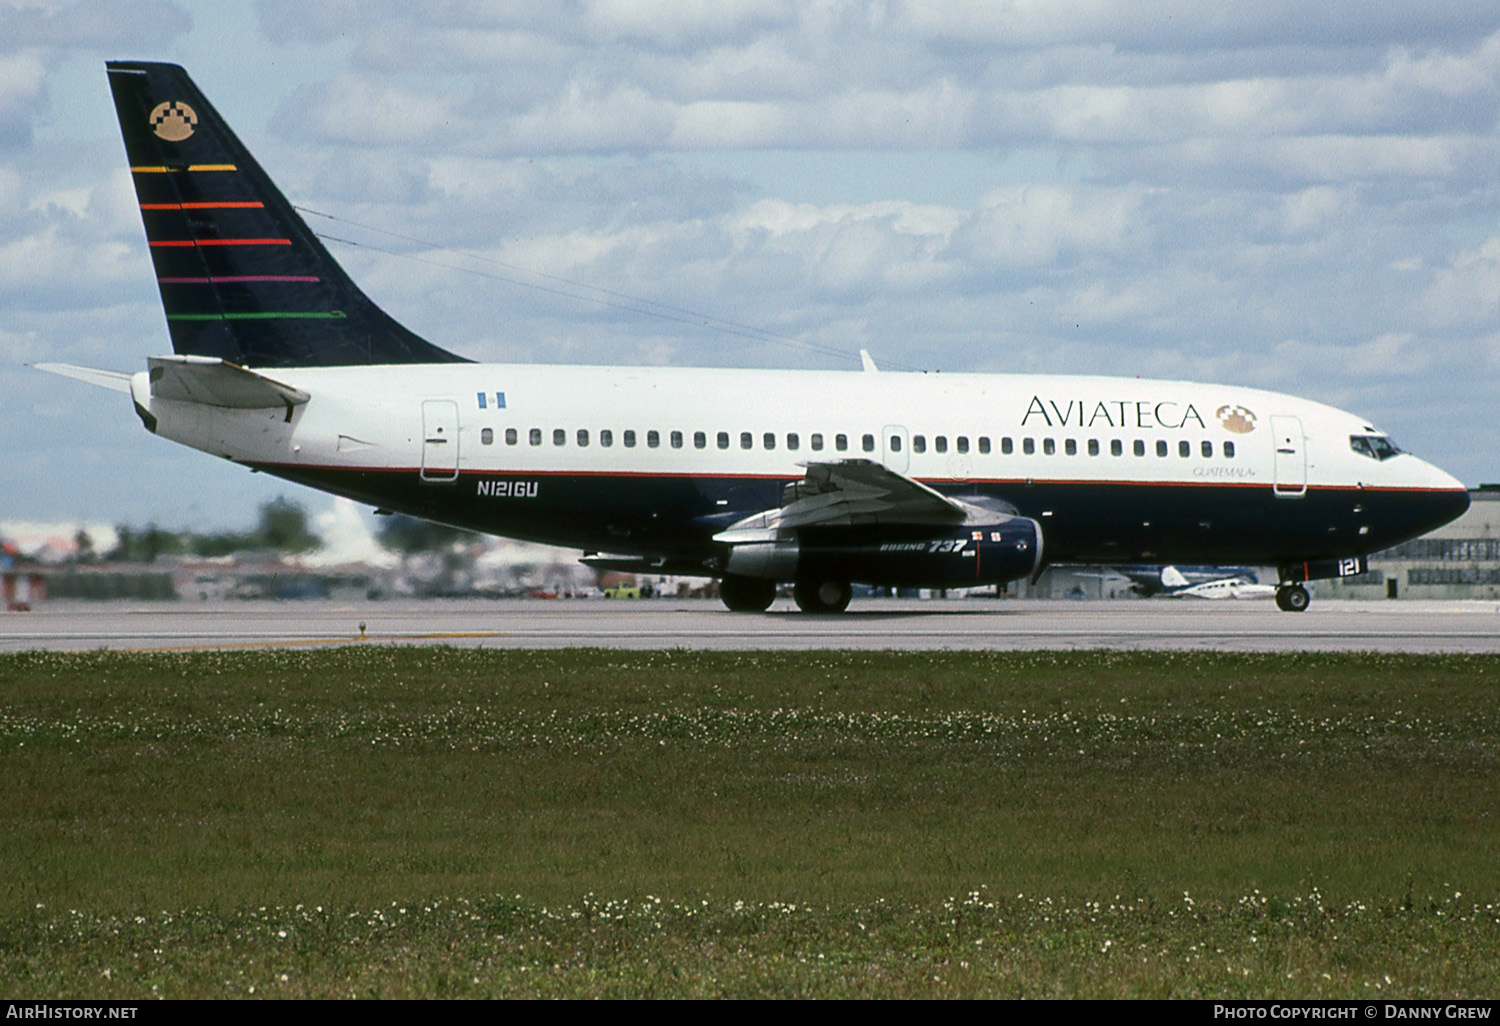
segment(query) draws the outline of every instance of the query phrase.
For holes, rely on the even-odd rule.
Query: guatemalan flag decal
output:
[[[490,408],[502,409],[506,408],[505,394],[501,392],[490,393],[480,392],[477,395],[478,408],[482,410]]]

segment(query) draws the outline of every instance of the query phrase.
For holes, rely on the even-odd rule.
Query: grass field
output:
[[[508,652],[364,646],[317,652],[0,655],[0,991],[5,996],[792,996],[1492,996],[1500,992],[1500,662],[1491,657],[1061,653],[890,653]]]

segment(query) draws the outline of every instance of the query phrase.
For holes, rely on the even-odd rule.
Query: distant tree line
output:
[[[260,505],[257,527],[249,532],[202,534],[189,531],[170,531],[151,525],[141,529],[117,525],[118,543],[102,557],[114,561],[150,563],[163,556],[190,556],[210,558],[257,550],[296,555],[319,547],[319,539],[309,531],[306,512],[296,501],[281,497]],[[451,554],[475,537],[472,532],[402,515],[383,517],[376,538],[385,549],[408,556],[423,553]],[[76,541],[79,561],[91,561],[99,556],[86,532],[80,531]]]
[[[151,525],[141,530],[122,525],[117,527],[118,543],[103,557],[113,561],[152,562],[162,556],[184,556],[217,557],[250,550],[267,550],[287,554],[306,552],[318,547],[319,539],[308,530],[306,512],[298,502],[281,497],[260,505],[258,525],[253,531],[241,533],[199,534],[188,531],[167,531]],[[79,544],[79,558],[87,558],[88,549]]]
[[[472,541],[477,535],[473,532],[399,514],[393,514],[383,519],[377,535],[379,543],[386,549],[406,555],[433,552],[448,552],[459,546]]]

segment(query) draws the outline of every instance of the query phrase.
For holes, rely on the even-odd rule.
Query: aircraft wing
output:
[[[929,487],[870,460],[850,459],[827,463],[807,463],[804,479],[786,485],[781,507],[744,519],[714,537],[716,541],[734,543],[753,540],[781,530],[818,526],[844,526],[878,524],[959,526],[976,519],[986,522],[996,520],[996,513],[948,498]]]

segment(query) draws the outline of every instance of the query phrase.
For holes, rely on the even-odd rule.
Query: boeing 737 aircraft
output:
[[[1460,515],[1469,502],[1461,482],[1402,450],[1364,418],[1312,401],[1250,388],[1128,378],[915,373],[835,372],[478,364],[436,347],[393,321],[354,285],[181,68],[159,63],[110,62],[108,72],[174,352],[148,359],[146,371],[130,374],[53,364],[43,368],[129,394],[147,431],[245,466],[375,506],[464,528],[586,550],[586,563],[620,570],[714,577],[731,610],[765,610],[786,581],[802,610],[845,609],[854,583],[958,588],[1034,578],[1050,563],[1254,564],[1279,567],[1278,605],[1299,612],[1310,601],[1304,581],[1362,573],[1366,554],[1417,536]]]

